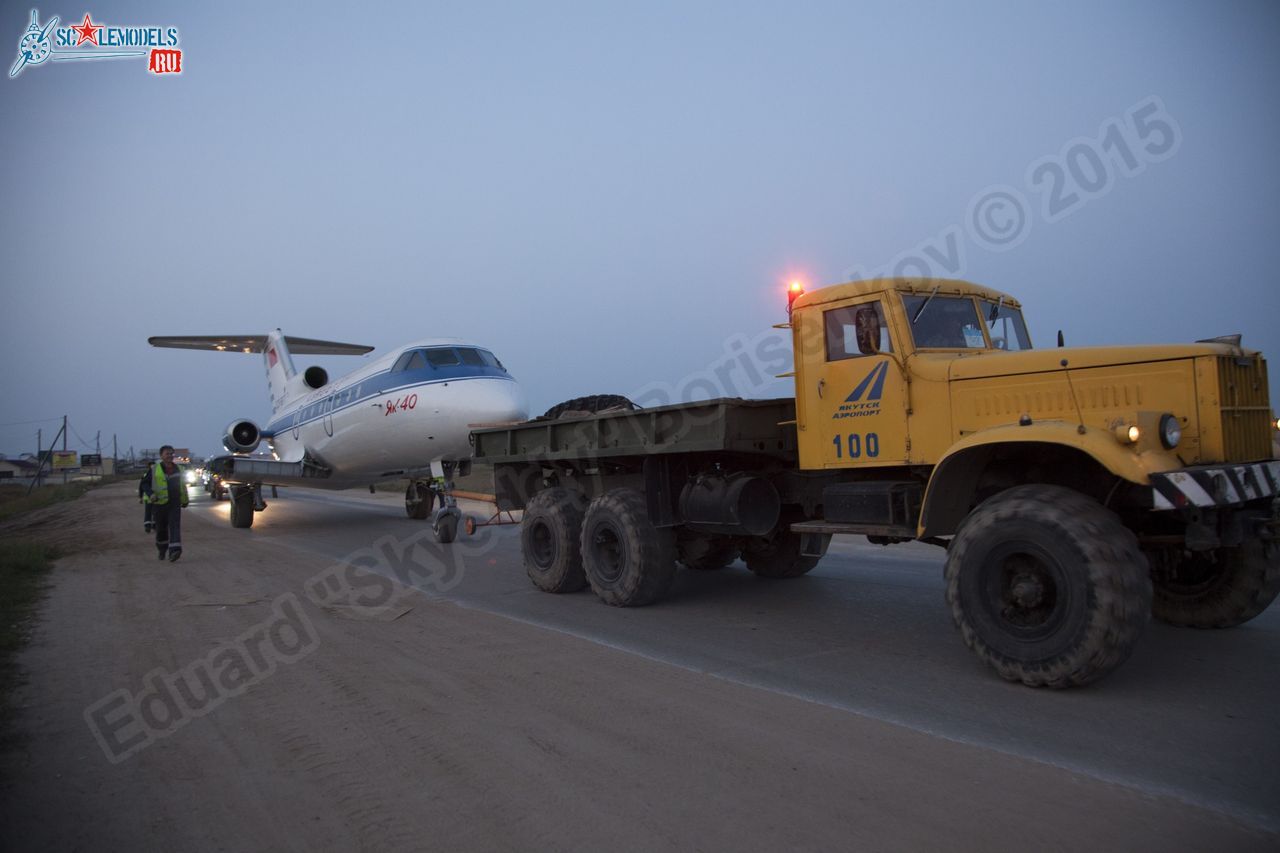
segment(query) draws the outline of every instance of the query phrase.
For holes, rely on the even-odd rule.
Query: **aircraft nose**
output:
[[[493,382],[489,387],[484,402],[477,408],[477,413],[482,415],[482,423],[501,423],[528,420],[528,403],[522,388],[514,381]]]

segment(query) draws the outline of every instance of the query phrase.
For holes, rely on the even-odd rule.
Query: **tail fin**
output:
[[[279,328],[266,335],[266,343],[263,349],[264,357],[273,413],[277,412],[289,400],[290,380],[296,374],[287,340]]]
[[[364,355],[375,349],[369,346],[296,337],[285,336],[279,328],[267,335],[219,336],[166,336],[152,337],[147,340],[152,346],[163,347],[249,353],[263,353],[274,413],[286,404],[299,383],[290,381],[297,375],[292,360],[292,354]]]

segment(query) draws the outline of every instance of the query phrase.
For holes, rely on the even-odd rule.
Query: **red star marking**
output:
[[[76,47],[85,42],[90,42],[96,46],[100,46],[98,39],[98,33],[103,27],[103,25],[96,25],[91,22],[90,14],[86,13],[84,20],[80,26],[74,26],[70,28],[78,34]]]

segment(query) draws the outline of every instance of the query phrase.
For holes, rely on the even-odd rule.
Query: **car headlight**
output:
[[[1166,449],[1173,449],[1177,447],[1182,437],[1182,431],[1181,426],[1177,418],[1171,414],[1165,414],[1160,418],[1159,430],[1161,441],[1163,445]]]

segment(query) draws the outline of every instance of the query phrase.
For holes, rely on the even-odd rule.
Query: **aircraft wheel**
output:
[[[409,518],[420,520],[427,519],[431,515],[435,494],[427,485],[419,482],[411,481],[406,489],[405,506],[406,512]]]
[[[437,541],[441,544],[450,544],[456,539],[461,513],[456,507],[444,507],[439,511],[434,522],[433,527]]]

